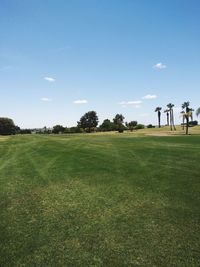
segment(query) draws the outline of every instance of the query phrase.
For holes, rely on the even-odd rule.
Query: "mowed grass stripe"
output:
[[[199,153],[196,148],[200,140],[199,136],[179,137],[132,137],[128,135],[85,135],[63,136],[40,136],[15,136],[0,144],[1,155],[0,160],[0,197],[1,201],[0,226],[0,266],[196,266],[200,265],[199,253],[200,249],[200,242],[198,237],[200,233],[199,221],[200,217],[199,206],[200,202]]]

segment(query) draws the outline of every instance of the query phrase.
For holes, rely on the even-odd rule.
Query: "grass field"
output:
[[[120,134],[54,135],[48,136],[42,135],[16,136],[0,139],[0,267],[18,266],[85,266],[110,266],[173,267],[196,267],[200,265],[200,135],[185,136],[143,136],[146,132],[141,130],[141,137],[138,133]],[[160,132],[164,130],[156,130],[156,135]],[[199,131],[192,129],[194,134]],[[152,129],[148,134],[155,133]]]

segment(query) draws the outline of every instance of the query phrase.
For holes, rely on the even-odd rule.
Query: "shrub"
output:
[[[144,129],[146,127],[142,124],[138,124],[135,128],[136,130],[140,129]]]
[[[147,125],[147,128],[155,128],[155,126],[151,124]]]
[[[196,121],[191,121],[189,122],[189,126],[194,126],[198,125],[198,121],[194,120]]]

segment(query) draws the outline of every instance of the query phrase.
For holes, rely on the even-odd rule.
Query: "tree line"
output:
[[[0,118],[0,135],[24,134],[37,133],[53,134],[68,133],[88,133],[100,131],[100,132],[113,131],[123,132],[125,130],[129,130],[131,131],[145,128],[144,124],[140,124],[136,121],[125,122],[125,117],[121,114],[116,114],[113,120],[105,119],[98,127],[99,119],[96,111],[88,111],[81,117],[76,126],[70,127],[65,127],[61,125],[56,125],[51,128],[44,127],[39,129],[22,129],[14,124],[13,120],[9,118]],[[153,127],[151,124],[147,127]]]
[[[88,111],[81,117],[76,126],[72,127],[65,127],[61,125],[56,125],[51,128],[44,127],[39,129],[22,129],[14,124],[13,120],[9,118],[4,118],[0,117],[0,135],[26,134],[37,133],[51,134],[68,133],[88,133],[100,131],[100,132],[113,131],[117,131],[121,133],[125,130],[129,130],[131,131],[145,128],[144,124],[140,124],[135,120],[129,122],[125,122],[125,117],[121,114],[116,114],[112,120],[106,118],[98,127],[99,121],[96,111]],[[188,130],[189,126],[198,124],[198,122],[193,120],[193,110],[190,106],[189,100],[188,102],[183,102],[181,114],[182,118],[182,126],[183,130],[186,129],[186,134],[188,134]],[[166,115],[166,125],[170,126],[170,130],[176,130],[174,119],[174,104],[169,103],[164,111]],[[156,107],[155,112],[157,112],[158,118],[158,127],[161,127],[161,113],[162,107]],[[200,106],[196,111],[197,118],[200,114]],[[145,127],[151,128],[155,127],[151,123]]]

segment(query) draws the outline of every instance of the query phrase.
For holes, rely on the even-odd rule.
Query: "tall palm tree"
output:
[[[162,107],[156,107],[155,112],[159,113],[158,114],[158,126],[160,129],[161,125],[161,113]]]
[[[170,116],[170,128],[172,132],[173,128],[175,131],[176,129],[174,122],[174,115],[173,110],[174,104],[170,103],[167,105],[167,106],[169,110]]]
[[[188,100],[186,103],[185,101],[182,105],[183,113],[182,111],[183,116],[186,121],[186,134],[188,134],[189,124],[189,119],[193,117],[192,114],[193,109],[189,107],[190,103]]]
[[[189,104],[190,106],[190,102],[188,100],[186,103],[185,101],[182,105],[182,109],[184,110],[185,108],[185,112],[189,112],[190,111]]]
[[[196,113],[197,119],[200,114],[200,107],[196,110]]]
[[[169,126],[169,111],[171,110],[167,109],[163,112],[166,113],[167,119],[167,126]]]

